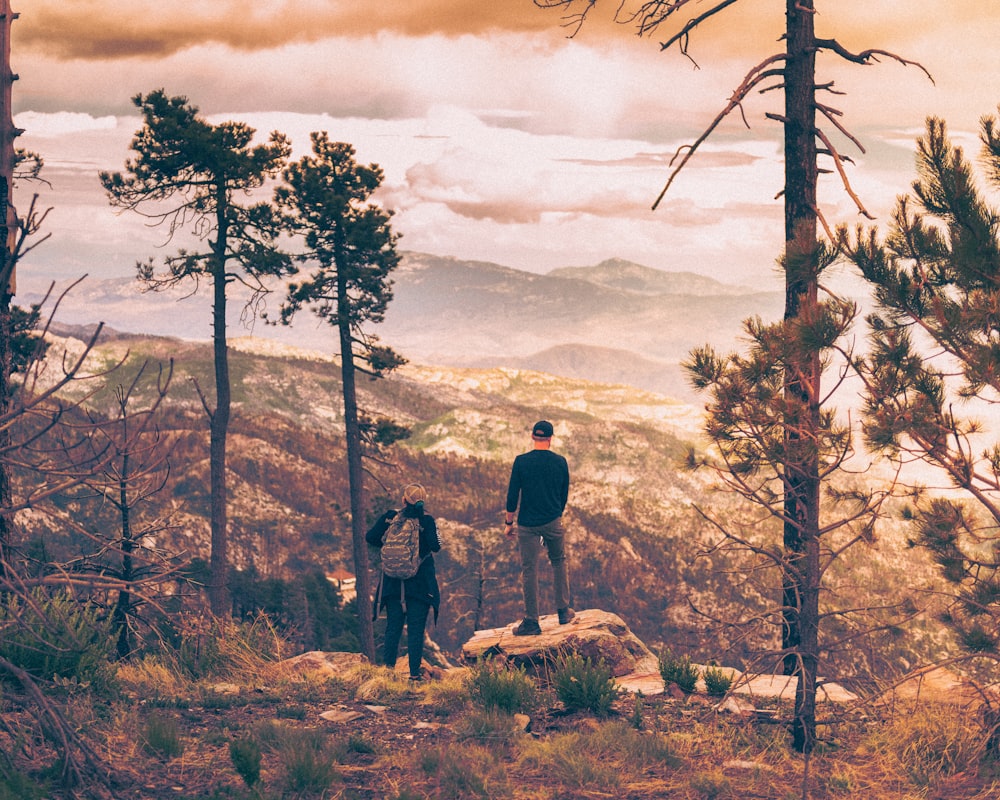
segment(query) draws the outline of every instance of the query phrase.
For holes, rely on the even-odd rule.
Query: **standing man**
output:
[[[522,580],[525,615],[523,621],[513,630],[516,636],[540,635],[537,595],[538,584],[537,565],[541,547],[544,542],[554,575],[554,590],[559,623],[567,624],[576,616],[570,604],[564,530],[561,519],[568,499],[569,473],[566,458],[551,451],[553,425],[543,419],[532,426],[533,449],[516,457],[513,464],[507,494],[505,510],[505,534],[510,537],[515,536],[514,515],[518,511],[516,533],[519,543],[522,566]]]

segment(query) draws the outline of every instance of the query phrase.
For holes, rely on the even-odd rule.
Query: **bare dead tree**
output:
[[[85,576],[99,579],[103,589],[90,598],[111,609],[113,628],[117,635],[117,655],[122,660],[134,651],[138,626],[151,623],[140,613],[145,605],[159,606],[155,599],[163,595],[165,586],[185,564],[182,554],[166,552],[156,546],[154,537],[170,529],[169,519],[145,516],[143,511],[148,501],[163,489],[170,475],[169,460],[170,445],[154,422],[158,405],[166,396],[173,369],[173,362],[161,364],[152,376],[149,362],[144,362],[128,382],[116,385],[111,413],[106,417],[88,409],[93,432],[87,441],[88,457],[102,460],[103,467],[87,477],[67,495],[76,506],[94,509],[90,514],[70,517],[51,504],[48,511],[54,524],[72,528],[81,541],[90,541],[91,550],[66,562],[51,566],[49,570],[78,580]],[[152,392],[152,405],[134,408],[143,402],[143,392]],[[109,589],[108,580],[121,585],[116,589]],[[93,519],[96,524],[86,525],[82,518]]]
[[[797,337],[781,362],[781,390],[771,395],[771,408],[779,414],[764,438],[745,437],[744,445],[769,444],[757,452],[757,468],[773,455],[768,468],[777,476],[781,490],[780,509],[769,498],[766,507],[773,510],[783,527],[782,554],[778,564],[782,574],[782,648],[785,673],[799,676],[793,735],[795,749],[810,753],[815,737],[815,694],[819,648],[819,599],[823,567],[820,551],[822,485],[830,478],[819,446],[827,436],[829,414],[823,407],[829,396],[820,386],[825,367],[820,354],[830,343],[810,338],[816,321],[831,318],[820,302],[822,271],[831,264],[819,240],[820,223],[833,239],[817,203],[817,185],[822,172],[835,171],[861,215],[870,216],[849,184],[845,161],[828,129],[846,137],[851,144],[862,149],[859,141],[840,121],[840,110],[817,99],[818,93],[837,95],[834,84],[817,82],[817,56],[831,55],[853,64],[868,65],[884,59],[915,66],[931,77],[921,65],[882,49],[849,50],[837,40],[816,35],[816,0],[785,0],[784,50],[771,54],[751,68],[722,109],[693,143],[682,146],[674,155],[664,189],[652,204],[655,209],[680,173],[722,121],[738,111],[746,125],[745,103],[752,94],[781,93],[785,107],[765,114],[783,127],[785,163],[783,190],[785,247],[781,261],[785,276],[784,326],[773,332]],[[660,50],[675,48],[695,64],[690,48],[692,34],[708,21],[726,12],[739,0],[717,0],[706,5],[688,0],[619,1],[614,20],[634,28],[641,38],[665,31]],[[571,36],[578,33],[597,5],[597,0],[534,0],[539,7],[562,10]],[[702,368],[740,369],[739,363],[712,360],[711,353],[693,356]],[[703,373],[702,388],[721,389],[711,374]],[[728,423],[716,429],[728,435]],[[831,167],[821,167],[821,159],[829,160]]]

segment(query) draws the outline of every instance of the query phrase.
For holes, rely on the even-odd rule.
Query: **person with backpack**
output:
[[[514,636],[532,636],[540,634],[537,597],[538,585],[537,564],[543,543],[554,573],[554,589],[559,625],[568,624],[576,615],[571,607],[565,544],[565,532],[561,519],[567,503],[570,479],[567,462],[564,457],[551,451],[551,443],[554,432],[551,422],[542,419],[532,427],[533,449],[514,458],[505,504],[505,533],[509,538],[517,535],[522,563],[522,586],[525,615],[523,621],[513,630]],[[515,511],[517,515],[516,532],[514,525]]]
[[[366,541],[380,565],[380,575],[375,604],[375,617],[383,607],[387,617],[382,662],[391,669],[395,669],[404,621],[407,629],[407,646],[410,681],[420,681],[426,623],[432,607],[436,624],[440,605],[440,593],[437,581],[433,553],[440,551],[441,547],[435,519],[425,512],[426,490],[421,484],[411,483],[404,488],[402,509],[389,509],[379,517],[366,534]]]

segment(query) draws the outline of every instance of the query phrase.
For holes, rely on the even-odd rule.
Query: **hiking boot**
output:
[[[541,629],[537,620],[535,619],[525,618],[519,625],[514,628],[513,633],[516,636],[537,636],[541,634]]]
[[[575,618],[576,614],[574,610],[570,607],[559,609],[557,609],[558,619],[559,624],[563,625],[567,624]]]

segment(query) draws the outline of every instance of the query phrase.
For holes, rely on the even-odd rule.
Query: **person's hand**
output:
[[[509,537],[513,537],[515,534],[514,523],[511,521],[505,521],[504,526],[504,534]]]

